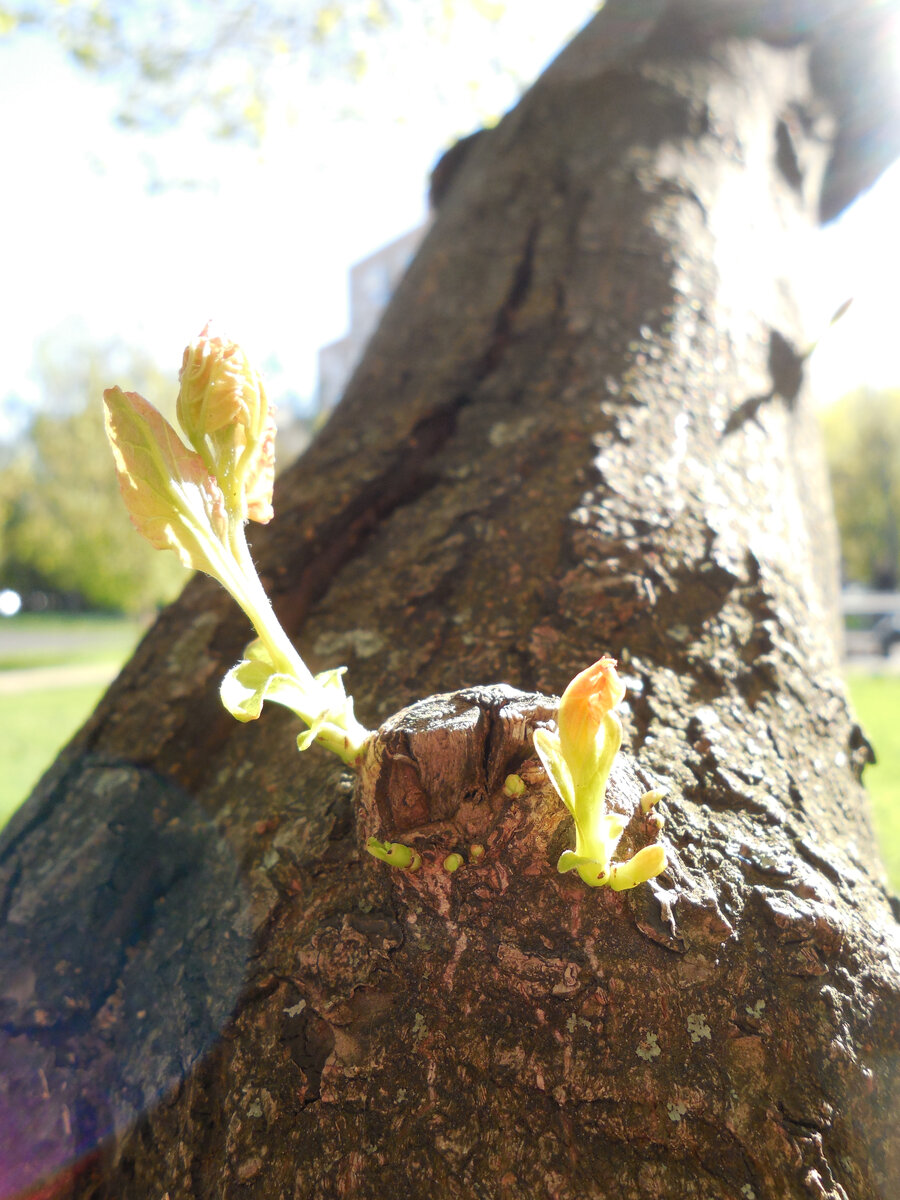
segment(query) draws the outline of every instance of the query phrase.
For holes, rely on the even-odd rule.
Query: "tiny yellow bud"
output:
[[[445,858],[443,865],[444,869],[450,873],[454,872],[462,865],[464,860],[459,853],[452,853]]]
[[[527,789],[525,782],[518,774],[509,774],[504,781],[503,792],[507,797],[514,798],[523,795]]]
[[[485,850],[484,846],[480,844],[473,844],[469,850],[469,857],[472,862],[477,862],[484,856]]]
[[[392,866],[413,871],[417,870],[421,865],[421,856],[409,847],[397,842],[382,842],[371,836],[365,844],[366,850],[374,857]]]

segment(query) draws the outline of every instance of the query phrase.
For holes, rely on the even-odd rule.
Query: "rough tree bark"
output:
[[[255,537],[255,551],[282,621],[318,668],[345,662],[361,718],[384,727],[358,779],[320,750],[298,758],[287,713],[239,727],[218,706],[217,684],[250,635],[230,599],[201,577],[159,619],[107,696],[7,831],[2,844],[0,1193],[109,1198],[503,1197],[884,1200],[898,1193],[900,947],[858,782],[868,747],[849,713],[835,653],[834,540],[818,441],[804,393],[801,351],[809,338],[783,273],[785,245],[871,180],[895,149],[886,141],[898,108],[883,34],[897,7],[863,18],[856,5],[609,4],[498,128],[477,139],[448,184],[438,217],[336,414],[276,493],[276,522]],[[619,657],[629,688],[627,751],[613,781],[614,802],[629,813],[644,783],[666,780],[670,870],[631,894],[589,889],[553,867],[572,830],[534,763],[529,730],[554,714],[550,695],[602,651]],[[417,875],[389,869],[360,850],[371,831],[416,844],[425,860]],[[486,854],[449,875],[442,858],[479,841]],[[519,801],[499,790],[512,767],[530,784]],[[648,837],[637,818],[627,833],[635,846]]]

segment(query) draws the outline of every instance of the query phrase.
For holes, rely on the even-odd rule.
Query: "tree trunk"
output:
[[[759,6],[694,0],[633,6],[612,0],[499,127],[475,140],[444,193],[437,219],[340,406],[313,446],[279,483],[274,524],[255,535],[254,551],[282,622],[317,669],[345,662],[361,720],[383,726],[357,777],[317,748],[299,758],[287,712],[239,726],[219,707],[217,684],[251,633],[217,585],[198,577],[159,619],[98,709],[5,832],[1,851],[0,1196],[131,1198],[495,1197],[888,1200],[900,1188],[900,947],[858,780],[869,749],[848,711],[835,645],[835,546],[822,459],[803,384],[804,329],[786,277],[786,249],[824,212],[831,216],[886,163],[895,95],[885,32],[896,6],[862,22],[857,4]],[[554,868],[573,831],[534,758],[529,732],[555,713],[549,695],[604,651],[618,657],[628,688],[625,750],[611,784],[612,804],[630,816],[644,787],[664,782],[669,871],[630,893],[590,888]],[[389,868],[361,849],[370,832],[414,845],[424,860],[418,873]],[[637,847],[651,837],[638,809],[625,838]],[[509,799],[502,781],[515,769],[528,788]]]

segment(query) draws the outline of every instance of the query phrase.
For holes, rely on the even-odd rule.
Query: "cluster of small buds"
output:
[[[540,727],[534,734],[534,746],[552,784],[575,820],[575,848],[561,853],[556,869],[562,874],[573,869],[591,887],[607,886],[618,891],[631,889],[660,874],[667,866],[666,850],[658,843],[646,846],[622,862],[613,859],[627,822],[620,814],[606,809],[606,790],[613,762],[622,742],[622,728],[615,710],[625,696],[625,686],[617,674],[615,661],[605,656],[574,678],[563,693],[558,712],[558,733]],[[383,843],[371,837],[365,847],[371,855],[392,866],[414,871],[422,865],[420,854],[399,843]],[[663,827],[664,820],[654,809],[664,794],[657,789],[644,792],[639,803],[648,829],[655,834]],[[518,800],[528,789],[523,777],[514,773],[505,777],[502,792],[510,800]],[[462,855],[453,851],[442,860],[442,869],[453,874],[465,863]],[[485,851],[481,845],[470,847],[470,863],[478,862]]]
[[[247,646],[244,659],[229,672],[220,688],[223,704],[241,722],[257,718],[266,699],[279,703],[293,710],[309,727],[297,740],[301,750],[317,740],[349,763],[357,762],[371,734],[354,717],[352,699],[344,693],[341,668],[313,676],[277,620],[253,565],[243,526],[249,519],[266,524],[272,517],[275,424],[262,382],[237,344],[211,332],[208,324],[184,352],[176,411],[187,445],[172,425],[140,395],[112,387],[104,393],[106,429],[113,453],[122,494],[135,527],[157,548],[174,549],[185,566],[216,577],[243,609],[259,636]]]
[[[382,841],[373,836],[366,840],[365,849],[371,856],[390,866],[412,872],[418,871],[424,862],[419,852],[402,843]],[[466,859],[463,854],[454,851],[446,855],[440,862],[441,869],[449,874],[453,874],[466,864]],[[474,843],[469,849],[469,862],[475,864],[484,857],[484,847]]]

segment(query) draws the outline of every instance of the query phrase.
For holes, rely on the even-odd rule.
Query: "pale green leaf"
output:
[[[608,863],[598,861],[594,859],[580,855],[570,850],[566,850],[561,854],[557,864],[557,872],[562,874],[575,869],[583,881],[592,887],[604,886],[609,880],[610,874]]]
[[[575,793],[571,773],[563,757],[558,737],[548,730],[539,728],[534,731],[533,740],[536,752],[555,789],[570,812],[574,815],[575,809]]]
[[[643,848],[630,859],[623,863],[616,864],[612,867],[609,882],[610,887],[618,891],[630,889],[660,874],[667,866],[667,857],[664,849],[659,843]]]
[[[263,641],[257,638],[245,648],[245,658],[231,669],[224,678],[220,687],[220,697],[224,707],[237,719],[244,722],[257,719],[266,700],[279,703],[289,708],[304,719],[310,706],[308,691],[293,678],[277,670]]]
[[[226,710],[239,721],[245,722],[257,719],[260,714],[272,676],[272,668],[263,662],[245,659],[232,668],[223,679],[220,688],[221,701]]]

